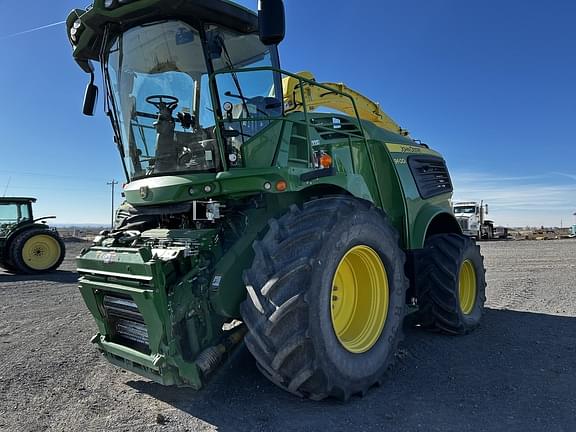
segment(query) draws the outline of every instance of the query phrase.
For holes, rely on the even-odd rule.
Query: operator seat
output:
[[[189,169],[201,171],[214,170],[218,165],[219,158],[217,142],[213,134],[210,130],[199,129],[199,132],[187,132],[175,131],[176,148],[178,156],[178,169]]]

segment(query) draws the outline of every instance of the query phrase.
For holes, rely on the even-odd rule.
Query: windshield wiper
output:
[[[223,49],[225,55],[225,59],[230,71],[233,80],[239,94],[239,98],[241,99],[243,107],[247,114],[247,118],[250,118],[250,113],[248,109],[247,100],[244,95],[237,75],[237,72],[233,70],[234,66],[224,41],[220,36],[219,38],[220,45]]]

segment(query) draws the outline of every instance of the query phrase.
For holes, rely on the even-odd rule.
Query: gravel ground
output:
[[[88,341],[96,330],[76,288],[73,258],[83,245],[70,243],[68,256],[60,271],[50,276],[22,277],[0,272],[0,431],[9,431],[359,431],[576,431],[576,272],[576,240],[538,242],[498,242],[481,244],[488,272],[487,310],[481,328],[467,337],[451,337],[409,329],[397,362],[384,386],[374,389],[363,399],[355,398],[346,404],[331,400],[318,403],[298,399],[277,388],[258,373],[249,354],[244,349],[218,374],[206,389],[200,392],[184,389],[165,388],[114,367],[104,361]]]

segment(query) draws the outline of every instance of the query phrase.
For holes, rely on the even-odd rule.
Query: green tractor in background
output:
[[[56,270],[62,262],[65,256],[65,245],[57,231],[48,227],[44,221],[54,216],[34,219],[33,214],[32,204],[36,202],[36,198],[4,197],[0,199],[0,267],[17,274],[34,274],[50,272]]]
[[[443,156],[408,135],[371,100],[341,84],[321,84],[309,73],[294,74],[281,70],[277,46],[284,37],[284,6],[281,0],[260,0],[259,15],[227,0],[96,0],[90,8],[73,10],[66,23],[76,62],[92,78],[85,95],[84,114],[93,115],[97,97],[93,61],[100,62],[106,93],[106,107],[127,178],[124,203],[118,211],[114,230],[102,233],[79,257],[80,291],[99,328],[92,341],[111,363],[160,383],[200,389],[242,340],[264,375],[279,386],[299,396],[315,399],[334,397],[346,400],[380,382],[395,356],[405,317],[410,310],[420,326],[462,335],[479,326],[485,299],[485,270],[479,248],[472,239],[463,236],[451,209],[452,184]]]

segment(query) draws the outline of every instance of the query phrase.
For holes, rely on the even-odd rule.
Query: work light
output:
[[[79,32],[82,25],[82,23],[80,19],[79,19],[74,22],[73,26],[70,30],[70,38],[72,42],[76,44],[78,40],[78,32]]]

